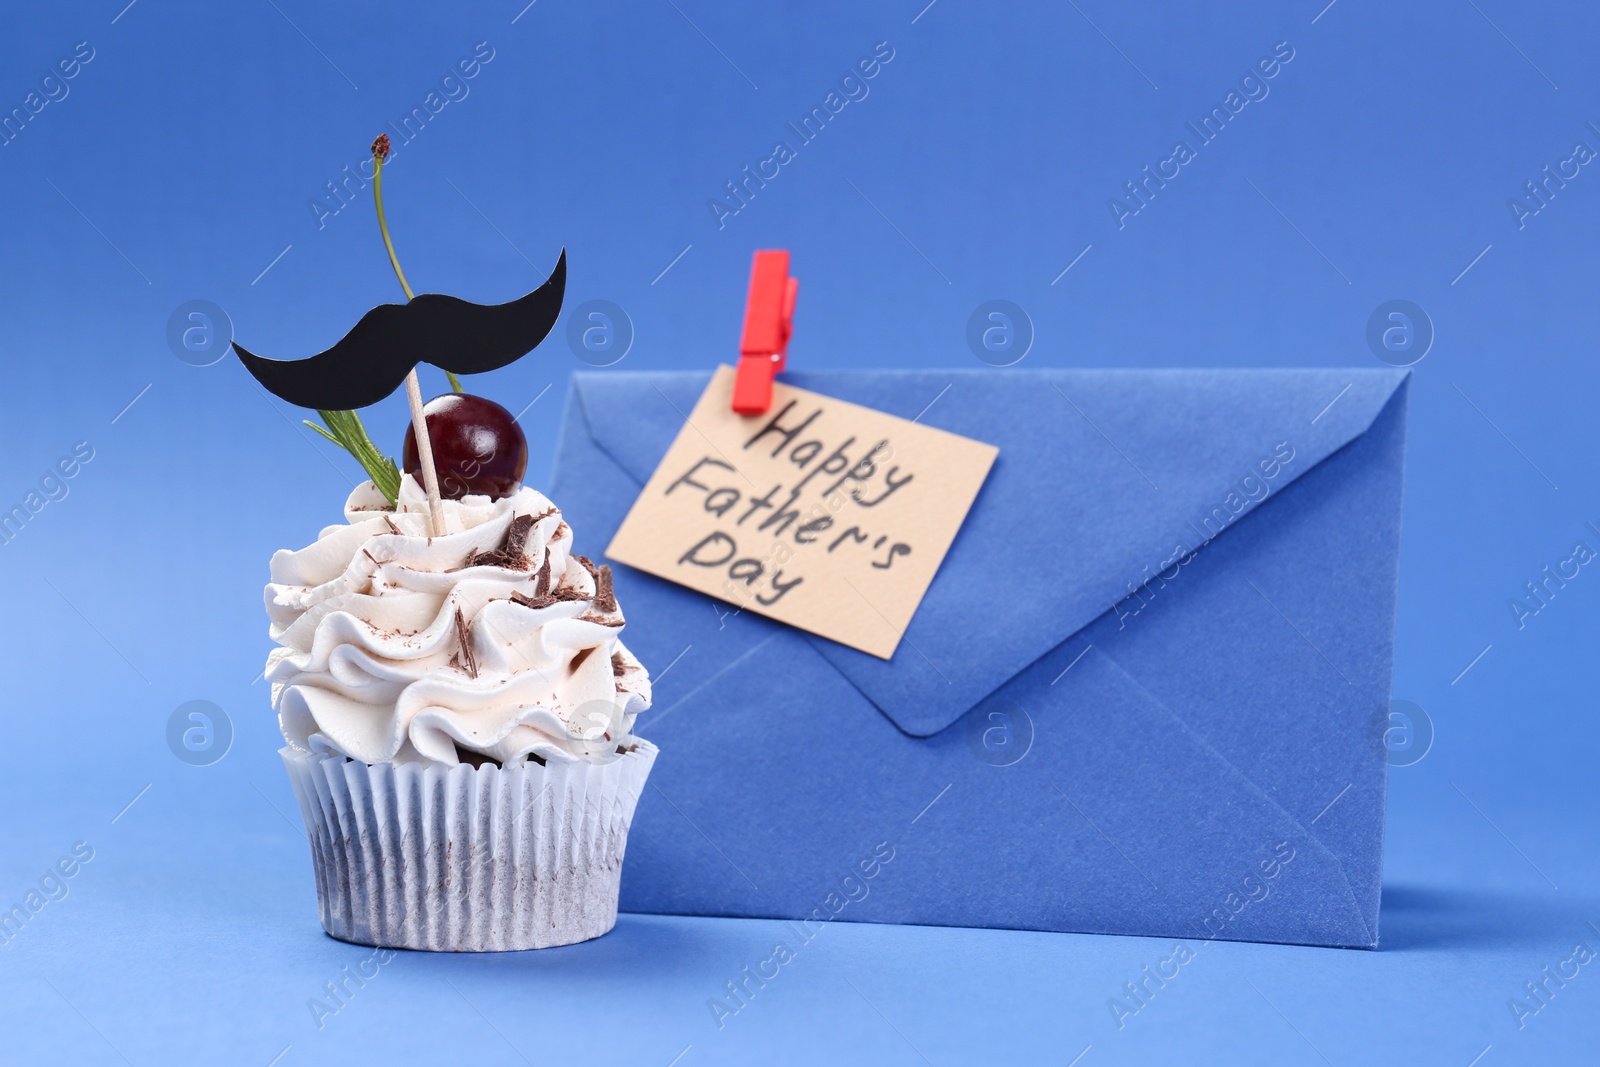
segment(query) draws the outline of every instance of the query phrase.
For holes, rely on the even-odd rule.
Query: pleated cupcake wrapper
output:
[[[558,946],[598,937],[614,927],[628,828],[658,749],[641,739],[637,748],[605,766],[582,762],[524,763],[515,767],[369,764],[287,748],[281,750],[310,838],[321,921],[329,934],[342,940],[374,946],[442,951],[504,951]]]

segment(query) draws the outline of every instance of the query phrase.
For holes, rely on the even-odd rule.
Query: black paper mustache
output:
[[[558,321],[564,295],[566,264],[564,249],[549,278],[536,290],[516,300],[497,305],[480,305],[442,294],[421,294],[406,304],[384,304],[369,310],[341,340],[325,351],[303,359],[288,361],[271,360],[255,355],[235,342],[231,346],[245,367],[266,390],[295,406],[323,410],[351,410],[377,403],[396,390],[416,364],[424,362],[459,375],[483,373],[509,365],[541,343]]]

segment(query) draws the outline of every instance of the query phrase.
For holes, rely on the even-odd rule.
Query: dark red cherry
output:
[[[525,436],[512,415],[505,408],[489,400],[464,393],[446,393],[427,402],[423,409],[442,498],[454,500],[473,493],[497,499],[515,493],[527,467],[528,454]],[[413,427],[407,426],[403,449],[403,470],[421,481],[420,464]]]

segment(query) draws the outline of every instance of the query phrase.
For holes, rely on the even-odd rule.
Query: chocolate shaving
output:
[[[498,549],[487,551],[475,551],[467,559],[466,566],[492,565],[510,569],[529,570],[530,562],[524,553],[528,536],[537,519],[530,515],[516,515],[510,523],[504,541]]]
[[[589,612],[579,616],[579,621],[589,622],[612,628],[621,628],[625,621],[614,616],[608,617]]]
[[[578,670],[585,661],[591,656],[595,648],[589,647],[581,650],[574,656],[569,665],[569,670],[574,672]]]
[[[588,557],[581,555],[575,555],[574,558],[588,571],[592,578],[598,579],[598,573],[596,567]]]
[[[529,597],[519,591],[513,591],[509,598],[512,602],[531,609],[538,610],[550,606],[556,602],[555,598],[548,596],[541,596]]]
[[[611,658],[611,662],[614,678],[621,678],[628,668],[628,667],[620,652],[614,652]]]
[[[470,633],[463,612],[458,608],[456,613],[455,624],[459,647],[459,666],[467,672],[471,678],[477,679],[478,669],[470,638]]]
[[[508,529],[505,542],[501,549],[501,553],[511,559],[520,559],[524,557],[527,538],[536,521],[535,517],[530,515],[517,515],[513,519]]]
[[[535,597],[543,597],[548,595],[550,589],[551,571],[551,565],[548,551],[546,551],[544,560],[542,565],[537,573],[535,585]]]
[[[392,533],[396,535],[401,535],[402,532],[390,516],[386,514],[384,517],[386,522],[390,528]]]
[[[601,565],[598,569],[596,580],[597,590],[594,600],[596,610],[609,614],[615,613],[620,609],[614,594],[612,570],[608,565]]]
[[[558,588],[550,593],[529,597],[519,591],[513,591],[510,595],[509,599],[518,604],[532,609],[542,609],[556,603],[566,602],[585,601],[590,598],[579,591],[562,588]]]

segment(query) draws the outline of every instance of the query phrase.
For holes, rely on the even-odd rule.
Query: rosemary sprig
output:
[[[370,439],[356,411],[331,411],[318,409],[325,426],[306,420],[306,425],[348,452],[361,465],[378,489],[392,505],[396,505],[401,478],[399,470],[393,459],[383,455]]]

